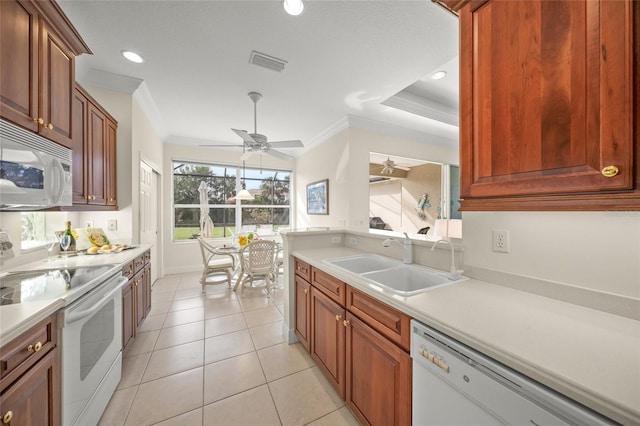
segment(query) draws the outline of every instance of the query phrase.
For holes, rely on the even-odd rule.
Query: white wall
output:
[[[640,299],[640,212],[463,212],[464,232],[464,264],[472,266],[567,284],[573,286]],[[510,254],[491,252],[491,233],[493,229],[509,230],[510,240]]]
[[[235,166],[241,165],[240,156],[243,152],[239,149],[229,150],[220,150],[216,149],[165,143],[163,149],[162,185],[163,189],[163,215],[164,219],[162,224],[164,261],[164,272],[167,274],[202,270],[202,260],[199,248],[196,240],[180,241],[174,242],[172,236],[173,219],[172,200],[172,161],[177,160],[199,162],[205,162]],[[277,159],[268,155],[254,155],[246,161],[246,167],[260,167],[287,170],[292,170],[294,165],[292,161]],[[292,206],[295,206],[295,197],[293,197]]]

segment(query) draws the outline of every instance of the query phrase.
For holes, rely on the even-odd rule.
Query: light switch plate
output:
[[[110,231],[117,231],[117,220],[115,219],[110,219],[108,220],[107,221],[107,230]]]

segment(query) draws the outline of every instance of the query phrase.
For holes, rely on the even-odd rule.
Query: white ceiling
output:
[[[426,99],[427,109],[457,110],[457,72],[451,73],[443,80],[431,81],[428,76],[442,67],[457,69],[458,29],[457,19],[428,0],[398,1],[346,1],[306,0],[304,13],[297,17],[286,15],[279,0],[243,1],[133,1],[59,0],[60,5],[95,54],[78,57],[76,78],[80,83],[131,92],[143,81],[141,89],[153,103],[146,104],[162,137],[169,142],[198,145],[210,143],[237,144],[241,140],[229,128],[253,130],[253,105],[246,93],[256,90],[265,96],[258,104],[258,132],[267,135],[270,141],[300,139],[307,147],[321,139],[347,117],[364,122],[390,124],[447,140],[457,146],[458,128],[440,118],[434,120],[383,105],[384,101],[416,82],[410,94]],[[253,50],[288,61],[285,70],[280,73],[250,64],[249,59]],[[134,50],[145,58],[144,64],[132,64],[119,54],[122,49]],[[297,150],[282,150],[295,156]]]

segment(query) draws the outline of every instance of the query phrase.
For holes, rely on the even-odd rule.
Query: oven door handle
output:
[[[90,308],[85,310],[69,312],[65,317],[64,325],[68,325],[75,322],[92,315],[98,311],[112,299],[115,294],[121,291],[122,286],[128,282],[128,278],[124,277],[120,281],[116,287],[111,291],[104,296],[100,301]]]

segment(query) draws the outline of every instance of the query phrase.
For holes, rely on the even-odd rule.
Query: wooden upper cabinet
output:
[[[72,112],[74,82],[75,78],[75,56],[91,52],[57,4],[53,1],[5,0],[0,2],[0,61],[2,68],[0,75],[0,116],[5,119],[63,145],[71,148],[73,135]]]
[[[117,180],[116,145],[117,123],[113,117],[105,110],[79,85],[75,83],[74,97],[72,105],[73,155],[73,210],[81,209],[80,205],[90,205],[92,210],[97,206],[112,210],[117,208]]]
[[[632,29],[639,24],[637,1],[582,1],[565,0],[479,1],[461,2],[443,1],[458,12],[460,17],[461,181],[462,210],[577,210],[640,209],[640,176],[638,160],[638,85],[633,80],[638,78],[638,37]]]

